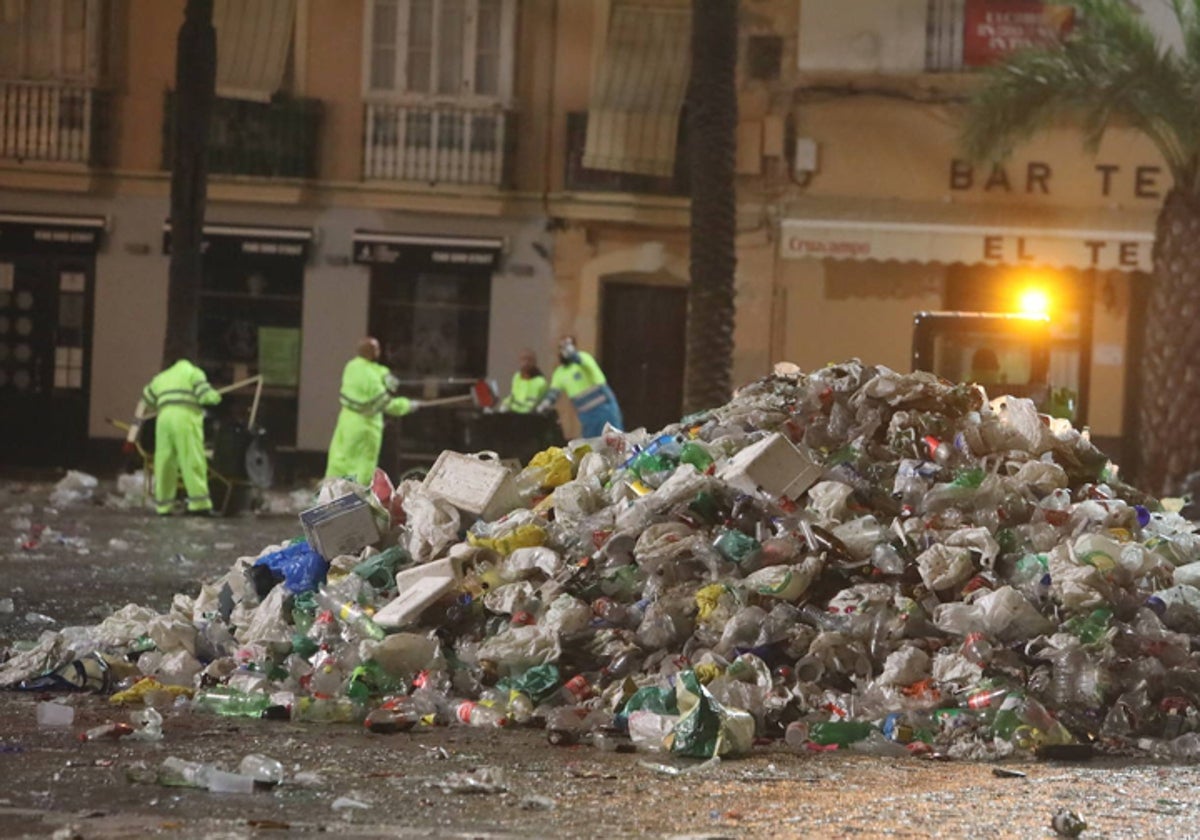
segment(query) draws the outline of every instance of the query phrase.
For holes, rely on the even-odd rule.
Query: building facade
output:
[[[260,415],[277,445],[316,456],[326,449],[336,416],[339,374],[360,335],[377,334],[394,371],[411,381],[488,377],[506,384],[527,345],[551,368],[556,338],[568,332],[601,360],[632,426],[660,427],[680,414],[688,275],[687,83],[691,3],[671,0],[215,0],[219,93],[210,143],[199,361],[217,385],[261,372],[268,382]],[[1165,173],[1153,150],[1133,135],[1115,131],[1093,159],[1069,127],[1038,138],[1001,168],[970,166],[957,150],[957,115],[981,65],[1005,50],[982,0],[863,0],[849,9],[833,0],[742,0],[740,12],[735,384],[751,381],[782,359],[810,368],[851,357],[908,370],[914,311],[1009,308],[1014,288],[1036,279],[1056,291],[1054,377],[1075,388],[1095,436],[1120,445],[1131,393],[1126,372]],[[0,461],[70,466],[123,436],[107,419],[129,417],[142,385],[158,370],[165,329],[175,42],[183,0],[11,0],[0,5],[0,399],[6,407]],[[1055,24],[1056,6],[1005,0],[1026,18],[1018,37]],[[437,443],[438,420],[413,416],[397,449]]]

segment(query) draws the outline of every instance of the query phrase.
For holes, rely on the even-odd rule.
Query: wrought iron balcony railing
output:
[[[0,157],[24,160],[38,160],[81,164],[95,166],[103,164],[107,145],[108,99],[105,93],[93,88],[67,83],[0,80]]]
[[[315,99],[278,96],[269,102],[259,102],[220,98],[215,101],[209,135],[208,170],[210,174],[240,175],[273,178],[312,179],[317,177],[318,149],[322,119],[322,103]],[[163,169],[170,169],[172,158],[171,129],[175,112],[174,92],[168,91],[165,98],[163,129],[162,163]]]
[[[511,184],[515,115],[511,112],[490,107],[472,108],[450,106],[367,103],[365,109],[363,179],[503,186]]]

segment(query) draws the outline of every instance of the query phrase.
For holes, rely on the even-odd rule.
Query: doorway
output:
[[[600,363],[621,407],[626,430],[645,427],[652,432],[679,420],[681,415],[686,347],[686,325],[688,292],[685,286],[643,281],[636,276],[623,275],[618,278],[606,278],[602,284],[601,307],[602,313]]]
[[[77,466],[85,456],[87,443],[93,297],[94,258],[33,254],[0,257],[0,403],[6,407],[0,414],[0,461],[21,466]]]

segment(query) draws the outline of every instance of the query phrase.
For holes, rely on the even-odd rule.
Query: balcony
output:
[[[46,161],[97,166],[105,163],[108,109],[107,94],[89,87],[53,82],[0,81],[0,158]]]
[[[473,108],[411,105],[388,103],[366,103],[365,110],[363,177],[367,180],[412,181],[434,184],[457,184],[505,186],[510,185],[515,133],[515,113],[490,107]]]
[[[279,96],[268,103],[221,98],[215,101],[209,135],[208,172],[216,174],[296,179],[312,179],[317,176],[318,146],[322,117],[322,105],[320,100]],[[162,168],[168,170],[172,167],[171,134],[175,111],[175,94],[168,90],[165,98],[163,127]]]
[[[686,113],[681,113],[674,165],[674,171],[670,177],[664,177],[613,171],[584,168],[583,161],[588,122],[588,112],[573,112],[567,114],[567,151],[564,178],[564,188],[569,191],[590,192],[625,192],[677,197],[688,196],[690,192],[690,179],[687,165],[688,147],[686,128]]]

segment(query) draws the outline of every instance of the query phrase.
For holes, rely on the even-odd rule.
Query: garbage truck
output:
[[[1055,386],[1049,378],[1052,335],[1050,316],[1039,314],[955,311],[922,311],[915,313],[912,344],[912,369],[931,372],[949,381],[974,382],[984,386],[991,398],[1005,394],[1029,398],[1045,413],[1077,421],[1075,392],[1068,388]]]

